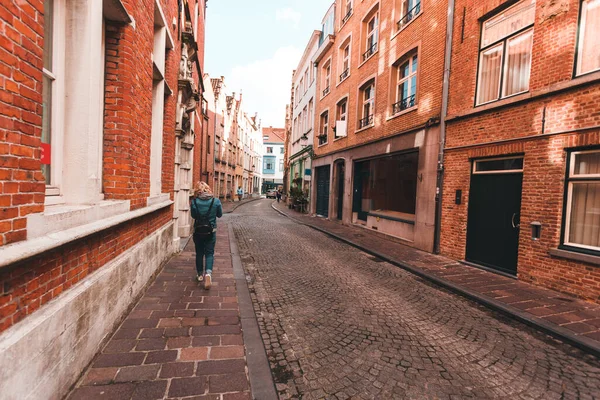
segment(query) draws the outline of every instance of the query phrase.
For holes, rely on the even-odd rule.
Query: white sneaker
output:
[[[207,274],[205,277],[204,284],[204,288],[208,290],[211,286],[211,275]]]
[[[202,282],[204,280],[204,276],[201,274],[199,275],[197,275],[197,280],[198,282]]]

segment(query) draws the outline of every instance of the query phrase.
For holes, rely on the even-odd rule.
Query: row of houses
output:
[[[600,0],[394,0],[336,0],[322,20],[322,29],[313,32],[293,77],[286,147],[287,188],[301,187],[309,198],[308,212],[346,224],[380,232],[416,249],[443,254],[465,263],[594,301],[600,301],[600,53]]]
[[[203,71],[207,0],[33,0],[23,1],[7,0],[0,7],[0,157],[0,397],[10,399],[39,398],[63,398],[162,265],[181,248],[193,227],[188,202],[195,181],[207,181],[224,201],[234,198],[239,186],[247,197],[261,192],[263,140],[259,118],[244,111],[241,94],[227,92],[223,77],[213,79]]]

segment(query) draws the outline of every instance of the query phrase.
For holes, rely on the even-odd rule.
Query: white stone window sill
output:
[[[42,214],[34,214],[28,217],[28,240],[0,247],[0,269],[20,261],[24,260],[55,248],[142,216],[169,206],[174,203],[170,200],[132,211],[129,211],[129,201],[111,201],[101,202],[92,206],[56,206],[50,207]],[[36,233],[35,227],[30,222],[32,218],[36,222],[37,217],[37,223],[52,223],[52,221],[61,221],[63,230],[47,233],[42,236],[31,238],[29,232],[32,227]],[[81,220],[86,221],[81,225],[64,228]],[[122,212],[117,215],[109,215],[123,209],[127,208],[127,212]],[[37,234],[43,231],[43,229],[38,229]],[[91,219],[94,214],[96,219]]]

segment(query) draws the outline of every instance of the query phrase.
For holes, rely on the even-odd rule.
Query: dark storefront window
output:
[[[358,213],[359,219],[366,220],[368,213],[404,219],[414,220],[416,201],[416,196],[418,161],[418,151],[407,153],[397,154],[355,163],[354,182],[354,192],[353,211]]]

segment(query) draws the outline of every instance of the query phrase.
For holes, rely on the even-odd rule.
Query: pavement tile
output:
[[[221,340],[219,336],[199,336],[197,337],[193,337],[192,344],[193,347],[212,346],[217,346],[221,345]]]
[[[180,350],[180,354],[179,359],[183,361],[189,361],[208,360],[208,353],[209,347],[193,347],[191,348],[185,348]]]
[[[160,373],[160,378],[185,377],[194,376],[195,362],[176,362],[174,363],[169,363],[163,364]]]
[[[112,367],[108,368],[91,368],[85,376],[83,380],[82,385],[98,385],[107,384],[113,381],[118,371],[118,367]]]
[[[94,367],[98,368],[101,367],[119,367],[135,365],[141,365],[144,361],[146,354],[144,353],[119,353],[115,354],[100,354],[94,363]]]
[[[222,326],[210,326],[192,327],[192,336],[220,335],[227,334],[237,334],[241,333],[241,329],[239,325],[226,325]]]
[[[122,327],[127,329],[130,328],[152,328],[157,326],[157,320],[153,319],[128,318],[123,322]]]
[[[142,329],[124,329],[122,328],[117,330],[112,339],[136,339],[140,333]]]
[[[221,393],[228,392],[243,391],[249,389],[248,379],[245,373],[240,373],[236,374],[233,373],[225,375],[219,375],[209,376],[209,393]]]
[[[136,351],[143,351],[160,350],[164,350],[166,346],[167,339],[163,338],[152,338],[150,339],[145,339],[139,340],[135,348]]]
[[[168,383],[168,381],[164,380],[154,381],[142,382],[137,384],[136,388],[131,400],[147,400],[162,399],[164,398]]]
[[[169,389],[168,395],[170,399],[171,398],[191,396],[204,394],[205,392],[207,381],[205,377],[200,377],[198,378],[182,378],[172,379]]]
[[[235,373],[243,373],[246,365],[245,360],[241,359],[231,359],[229,360],[216,360],[201,361],[197,363],[196,375],[215,375]]]
[[[243,336],[241,335],[225,335],[221,336],[221,345],[225,346],[234,345],[243,345]]]
[[[125,384],[119,384],[96,386],[83,386],[74,390],[68,398],[70,400],[97,400],[101,399],[114,400],[129,400],[133,394],[137,385],[130,383]]]
[[[144,363],[144,364],[148,364],[163,363],[172,362],[176,360],[178,355],[178,350],[167,350],[165,351],[157,351],[149,352]]]
[[[229,346],[225,347],[215,347],[211,348],[210,355],[210,359],[228,359],[239,358],[244,357],[245,354],[243,346]]]
[[[239,317],[235,316],[229,316],[225,317],[209,317],[208,320],[208,326],[227,325],[236,325],[240,323],[240,321]]]
[[[116,376],[115,381],[118,382],[133,382],[151,380],[155,379],[157,375],[161,365],[155,364],[153,365],[149,365],[135,366],[120,368]]]
[[[224,394],[223,396],[223,400],[251,400],[251,394],[248,392],[245,392],[241,393],[232,393]]]
[[[167,349],[174,349],[190,347],[192,342],[192,338],[190,337],[173,337],[167,339]]]
[[[159,320],[158,327],[164,328],[169,327],[171,328],[176,327],[181,327],[182,323],[180,318],[164,318]]]
[[[199,326],[204,326],[206,323],[206,318],[187,318],[183,317],[181,322],[183,326],[188,326],[192,327]]]
[[[163,336],[166,337],[179,337],[190,336],[190,328],[188,327],[182,327],[180,328],[165,328],[164,331]]]
[[[104,353],[115,353],[128,352],[132,350],[136,345],[137,341],[133,339],[113,339],[108,343],[102,351]]]
[[[162,328],[145,328],[147,329],[142,329],[142,330],[138,338],[140,339],[155,338],[159,338],[163,336],[164,334],[164,329]]]

